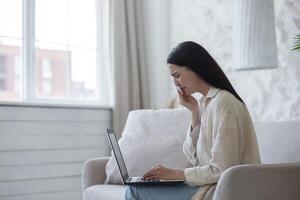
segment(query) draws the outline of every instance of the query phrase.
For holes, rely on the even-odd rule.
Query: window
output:
[[[53,79],[52,74],[52,64],[50,59],[44,58],[42,64],[42,77],[41,75],[42,81],[42,91],[38,93],[51,94],[53,86],[52,88],[52,84]]]
[[[108,62],[109,43],[108,32],[108,0],[22,0],[2,0],[0,3],[0,101],[11,101],[28,102],[86,104],[112,105],[112,90],[111,83],[112,72]]]
[[[0,91],[5,91],[6,87],[6,56],[4,55],[0,55]]]
[[[20,57],[21,53],[22,39],[22,1],[18,0],[1,0],[0,3],[0,100],[5,101],[20,101],[22,97],[22,92],[14,89],[19,87],[15,85],[16,83],[14,79],[15,77],[15,70],[20,70],[21,66],[20,59],[18,63],[15,62],[16,57]]]
[[[14,88],[13,88],[16,93],[20,93],[21,91],[22,76],[23,78],[22,73],[23,75],[22,68],[20,66],[20,58],[19,56],[15,56],[14,63],[14,69],[13,67],[15,77],[14,78]]]

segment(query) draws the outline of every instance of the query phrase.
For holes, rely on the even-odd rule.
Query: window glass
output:
[[[76,103],[108,105],[112,105],[112,86],[111,81],[112,69],[109,68],[108,50],[109,46],[108,0],[35,0],[29,1],[24,8],[29,10],[23,10],[22,0],[0,0],[0,101],[42,102],[45,103]]]
[[[73,100],[95,100],[99,99],[96,84],[97,73],[96,72],[99,67],[100,63],[97,63],[96,55],[99,51],[97,41],[97,24],[102,25],[96,19],[96,0],[36,0],[36,85],[37,89],[36,97],[42,99]]]
[[[22,37],[22,1],[18,0],[1,0],[0,3],[0,101],[18,101],[22,100],[22,74],[21,61],[20,57],[21,53]]]

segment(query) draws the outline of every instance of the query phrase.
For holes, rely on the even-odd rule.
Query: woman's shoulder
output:
[[[225,111],[225,110],[229,111],[233,111],[237,110],[244,109],[244,104],[232,94],[226,90],[224,90],[220,89],[220,90],[215,97],[212,103],[216,110],[222,111],[221,110]]]
[[[224,104],[235,103],[240,102],[234,95],[226,90],[220,89],[216,96],[215,97],[215,102],[219,104]]]

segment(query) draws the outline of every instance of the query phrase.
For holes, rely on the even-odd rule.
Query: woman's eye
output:
[[[173,78],[179,78],[181,76],[176,72],[171,75]]]

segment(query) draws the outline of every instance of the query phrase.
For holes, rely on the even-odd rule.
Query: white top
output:
[[[199,109],[201,118],[199,124],[191,130],[191,124],[189,127],[185,141],[183,146],[183,150],[188,159],[193,165],[194,167],[185,169],[184,173],[186,181],[189,185],[199,186],[209,184],[217,183],[222,173],[228,168],[235,165],[244,164],[260,163],[260,159],[258,146],[254,127],[250,116],[246,106],[228,91],[215,88],[211,88],[205,98],[204,96],[199,100],[200,102]]]

